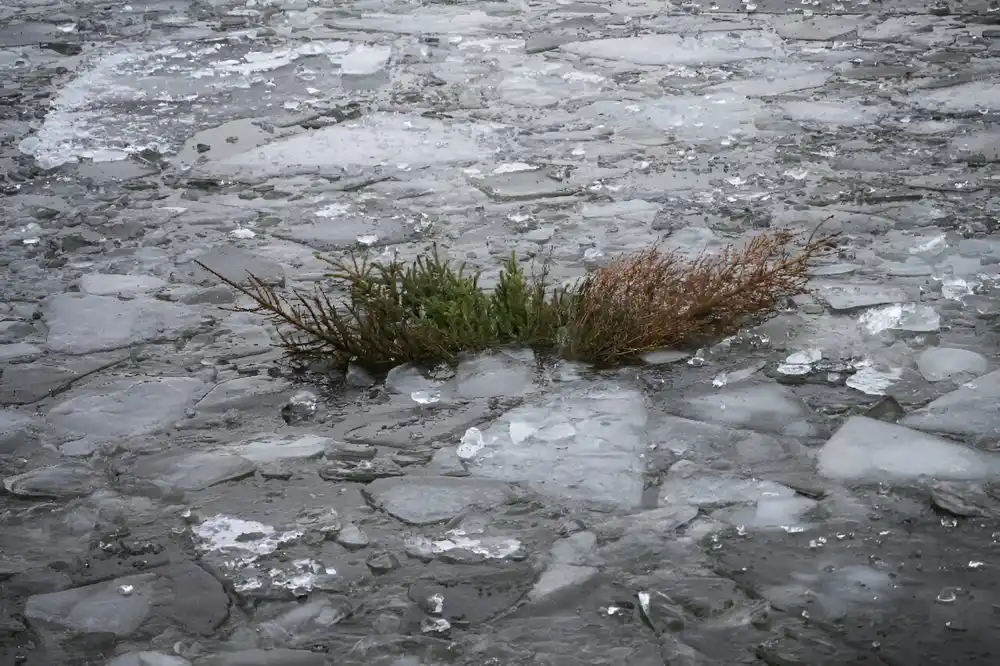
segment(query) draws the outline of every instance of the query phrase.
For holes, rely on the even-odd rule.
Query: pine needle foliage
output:
[[[497,283],[490,291],[480,287],[481,271],[443,259],[436,246],[413,262],[375,262],[365,255],[337,259],[318,257],[331,265],[327,288],[283,293],[250,274],[242,284],[201,266],[254,303],[234,310],[262,314],[276,325],[281,346],[292,361],[307,363],[323,359],[341,367],[352,361],[372,371],[383,371],[402,363],[454,362],[459,354],[512,344],[553,350],[564,357],[604,366],[630,362],[648,350],[694,344],[733,333],[774,313],[791,297],[807,291],[809,262],[832,247],[833,235],[817,237],[816,232],[796,247],[792,232],[776,231],[758,235],[741,248],[729,246],[721,252],[689,258],[656,247],[617,257],[573,285],[551,285],[547,261],[537,270],[525,271],[513,252],[503,266]]]

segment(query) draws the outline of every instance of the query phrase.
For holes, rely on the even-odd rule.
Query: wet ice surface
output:
[[[838,3],[726,0],[709,3],[343,3],[282,1],[199,4],[168,2],[70,6],[19,2],[0,7],[2,185],[0,356],[0,663],[195,666],[287,664],[993,664],[1000,598],[996,585],[1000,377],[996,362],[1000,250],[996,219],[998,75],[993,10],[984,2],[932,3]],[[411,258],[432,243],[494,276],[509,252],[551,254],[555,278],[577,277],[613,255],[657,242],[684,252],[710,251],[769,226],[809,231],[819,224],[842,234],[838,253],[813,268],[815,290],[774,319],[712,347],[649,353],[645,365],[607,373],[513,349],[466,358],[455,368],[398,367],[381,379],[353,367],[340,389],[286,373],[265,321],[225,310],[235,298],[193,259],[236,281],[251,272],[270,284],[309,288],[327,272],[312,252],[367,248],[377,258]]]

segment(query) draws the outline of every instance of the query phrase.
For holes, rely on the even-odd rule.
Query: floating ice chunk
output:
[[[357,48],[345,55],[339,57],[342,75],[361,76],[377,74],[385,69],[391,55],[391,49],[387,46],[379,46],[359,45]]]
[[[539,167],[529,164],[517,162],[519,163],[506,163],[498,165],[493,171],[494,175],[502,174],[537,170]]]
[[[913,332],[933,332],[940,329],[940,315],[930,306],[917,303],[907,303],[905,304],[894,304],[879,308],[874,308],[863,313],[859,318],[859,323],[865,331],[871,334],[878,334],[888,330],[899,330]]]
[[[897,369],[880,370],[868,365],[858,370],[855,374],[848,378],[845,383],[848,387],[853,388],[868,395],[885,395],[886,391],[897,381],[901,378],[902,370]]]
[[[524,421],[511,421],[509,425],[509,434],[512,442],[516,445],[518,445],[528,437],[536,433],[538,429],[534,426]]]
[[[192,532],[200,541],[198,546],[200,550],[220,553],[234,557],[234,564],[248,564],[261,556],[275,552],[280,545],[300,538],[303,533],[298,531],[277,532],[274,527],[254,521],[245,520],[220,514],[205,520],[192,528]]]
[[[906,293],[898,288],[869,284],[821,284],[817,289],[819,296],[828,303],[831,309],[837,311],[850,310],[907,301]]]
[[[229,236],[236,239],[251,239],[255,237],[256,233],[252,230],[248,228],[242,227],[238,227],[238,228],[229,232]]]
[[[947,245],[947,237],[944,233],[927,239],[910,248],[909,253],[914,255],[943,250]]]
[[[678,400],[673,409],[675,414],[686,418],[764,432],[773,432],[789,434],[802,434],[802,429],[809,429],[807,422],[811,410],[789,389],[780,385],[764,384],[726,386],[716,392],[695,394]]]
[[[636,506],[641,502],[643,461],[641,456],[646,450],[645,428],[647,415],[644,398],[640,392],[612,384],[605,390],[578,388],[571,383],[545,395],[539,395],[495,421],[484,435],[489,438],[490,455],[481,459],[479,466],[469,470],[475,475],[524,483],[539,492],[558,496]]]
[[[194,78],[203,78],[232,75],[247,76],[263,72],[272,71],[290,65],[303,56],[326,55],[331,58],[348,50],[351,43],[343,41],[316,41],[307,42],[292,48],[280,48],[269,51],[258,51],[246,53],[241,59],[219,60],[212,62],[209,66],[189,73]]]
[[[374,234],[368,234],[364,235],[357,236],[357,242],[362,245],[368,247],[373,245],[378,242],[378,236]]]
[[[780,39],[763,31],[747,30],[739,33],[704,33],[697,35],[659,34],[576,42],[561,46],[560,50],[580,56],[621,61],[643,65],[687,65],[698,66],[715,65],[758,58],[770,58],[779,57],[783,51]]]
[[[424,617],[421,621],[420,627],[422,633],[443,633],[449,631],[451,627],[450,621],[443,617],[438,617],[434,618],[430,617]]]
[[[938,398],[927,405],[904,416],[899,422],[907,426],[988,443],[992,447],[1000,437],[1000,415],[997,406],[1000,401],[1000,370],[996,370],[964,384],[959,388]]]
[[[318,210],[313,213],[315,216],[330,219],[338,217],[348,212],[350,208],[348,205],[335,203],[334,204],[330,204]]]
[[[427,394],[432,394],[439,389],[440,382],[428,378],[415,366],[411,364],[402,364],[391,369],[387,374],[385,380],[385,388],[392,393],[410,395],[412,399],[414,393]]]
[[[460,398],[478,398],[509,397],[526,395],[535,389],[533,381],[534,371],[534,358],[530,350],[509,350],[501,352],[490,352],[461,359],[455,373],[455,390]]]
[[[819,123],[837,126],[853,127],[873,122],[878,118],[879,113],[876,109],[852,102],[828,102],[805,100],[785,102],[781,107],[786,118],[801,123]]]
[[[23,153],[30,156],[34,156],[41,146],[41,140],[35,135],[31,135],[21,140],[18,145],[18,149]]]
[[[470,427],[464,434],[456,451],[459,458],[464,461],[469,461],[475,458],[486,445],[482,432],[477,427]]]
[[[441,394],[439,390],[430,390],[428,391],[423,390],[419,391],[414,391],[410,393],[410,398],[418,404],[431,404],[439,402],[441,398]]]
[[[766,363],[761,362],[730,372],[724,372],[720,373],[713,378],[712,383],[714,387],[719,388],[723,387],[731,383],[735,383],[749,378],[755,373],[764,367]]]
[[[326,567],[321,563],[315,560],[306,558],[292,561],[290,569],[273,568],[268,573],[273,586],[291,590],[298,596],[302,596],[313,589],[318,579],[322,576],[332,576],[337,574],[335,569]]]
[[[689,358],[692,355],[688,352],[666,349],[659,349],[643,354],[641,357],[644,362],[651,365],[668,364],[679,362]]]
[[[903,426],[856,415],[848,419],[820,450],[817,461],[819,473],[829,478],[858,481],[904,480],[925,477],[939,479],[962,480],[986,479],[996,476],[999,470],[997,456],[964,446],[936,436],[909,429]]]
[[[973,289],[967,280],[957,277],[948,277],[941,280],[941,292],[943,297],[950,300],[960,300],[965,296],[974,294]]]
[[[478,159],[489,149],[482,141],[493,136],[493,129],[485,125],[465,123],[447,124],[440,120],[402,114],[372,113],[360,119],[284,138],[265,145],[224,157],[203,166],[206,173],[216,175],[250,174],[263,177],[287,173],[290,168],[356,166],[376,166],[403,163],[416,167]]]
[[[744,506],[713,512],[712,517],[722,519],[731,524],[760,529],[779,528],[789,531],[795,528],[806,528],[802,523],[802,516],[817,504],[816,500],[792,494],[778,493],[763,493],[753,506]]]
[[[501,559],[517,553],[521,548],[522,544],[518,539],[499,537],[483,537],[479,539],[472,539],[458,535],[449,535],[450,539],[436,540],[432,542],[433,553],[438,554],[457,549],[465,550],[491,559]]]
[[[923,351],[917,359],[917,366],[924,378],[930,381],[940,381],[963,375],[981,376],[988,368],[989,362],[986,357],[970,350],[938,347],[933,347]]]
[[[782,374],[789,375],[805,375],[812,371],[814,364],[822,360],[822,350],[813,348],[790,354],[783,363],[778,366],[777,371]]]

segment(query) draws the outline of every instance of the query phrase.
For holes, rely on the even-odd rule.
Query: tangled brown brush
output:
[[[730,245],[717,254],[702,254],[693,259],[655,248],[620,256],[582,280],[576,287],[576,303],[564,354],[574,358],[611,362],[627,359],[653,349],[686,345],[730,334],[773,313],[788,298],[805,292],[810,261],[831,246],[833,236],[810,237],[800,249],[792,250],[793,233],[777,231],[757,236],[740,249]]]
[[[294,291],[285,297],[253,275],[243,285],[201,266],[253,301],[253,306],[236,310],[264,314],[276,324],[281,346],[294,361],[330,360],[341,366],[351,361],[378,372],[404,362],[453,361],[462,352],[514,344],[554,349],[564,357],[605,365],[630,361],[647,350],[691,344],[731,333],[773,313],[789,297],[805,292],[810,261],[831,247],[832,235],[817,237],[815,232],[798,249],[793,249],[794,234],[783,230],[755,236],[742,250],[730,245],[718,254],[704,254],[692,259],[656,247],[620,256],[575,284],[551,288],[546,264],[540,272],[524,273],[513,253],[503,267],[497,286],[488,293],[479,287],[480,272],[441,259],[436,249],[409,265],[397,261],[377,263],[355,257],[345,260],[323,259],[335,268],[328,278],[346,290],[341,300],[324,290]]]

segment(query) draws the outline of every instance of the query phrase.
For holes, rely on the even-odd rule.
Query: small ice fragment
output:
[[[790,354],[780,366],[776,369],[779,373],[787,375],[805,375],[812,371],[813,364],[822,359],[822,350],[813,348]]]
[[[524,163],[505,163],[498,166],[493,170],[493,174],[504,174],[525,171],[537,170],[539,167]]]
[[[941,292],[943,297],[950,300],[961,300],[962,297],[973,294],[973,290],[967,281],[961,278],[952,277],[941,280]]]
[[[938,331],[940,327],[940,315],[930,306],[917,303],[895,304],[868,310],[859,317],[859,324],[869,333],[875,335],[890,330],[898,330],[922,333]]]
[[[886,391],[901,377],[902,371],[898,369],[887,370],[883,371],[870,366],[862,368],[846,380],[845,385],[869,395],[885,395]]]
[[[637,597],[639,601],[642,612],[648,616],[649,616],[650,612],[650,593],[646,591],[641,591],[637,593]]]
[[[24,154],[32,156],[38,151],[41,143],[40,139],[36,136],[32,135],[21,140],[18,146],[19,150]]]
[[[443,633],[448,631],[451,627],[450,622],[441,616],[440,618],[424,618],[421,623],[421,631],[424,633]]]
[[[134,586],[130,584],[123,584],[118,586],[118,592],[123,596],[129,596],[133,594],[134,590]]]
[[[509,425],[509,432],[511,440],[515,445],[519,444],[538,430],[534,427],[523,421],[511,421]]]
[[[486,445],[481,431],[475,427],[470,427],[463,436],[456,452],[459,458],[464,461],[472,460]]]
[[[940,234],[914,246],[909,249],[910,254],[919,254],[936,250],[943,249],[942,246],[947,246],[947,236],[944,234]]]
[[[428,596],[427,603],[430,614],[440,615],[443,611],[444,597],[439,592]]]
[[[730,372],[722,372],[713,379],[713,386],[720,387],[747,379],[764,367],[765,363],[756,363],[744,368]]]
[[[338,217],[348,212],[349,208],[347,205],[334,203],[335,204],[330,204],[314,212],[314,216],[330,219]]]
[[[430,391],[421,390],[412,392],[411,391],[410,398],[418,404],[432,404],[440,401],[441,395],[439,390],[428,390]]]
[[[239,227],[229,233],[230,237],[237,239],[251,239],[255,237],[256,233],[250,229],[242,227]]]
[[[364,235],[357,236],[357,242],[362,245],[369,247],[375,244],[378,240],[378,236],[373,234],[368,234]]]

